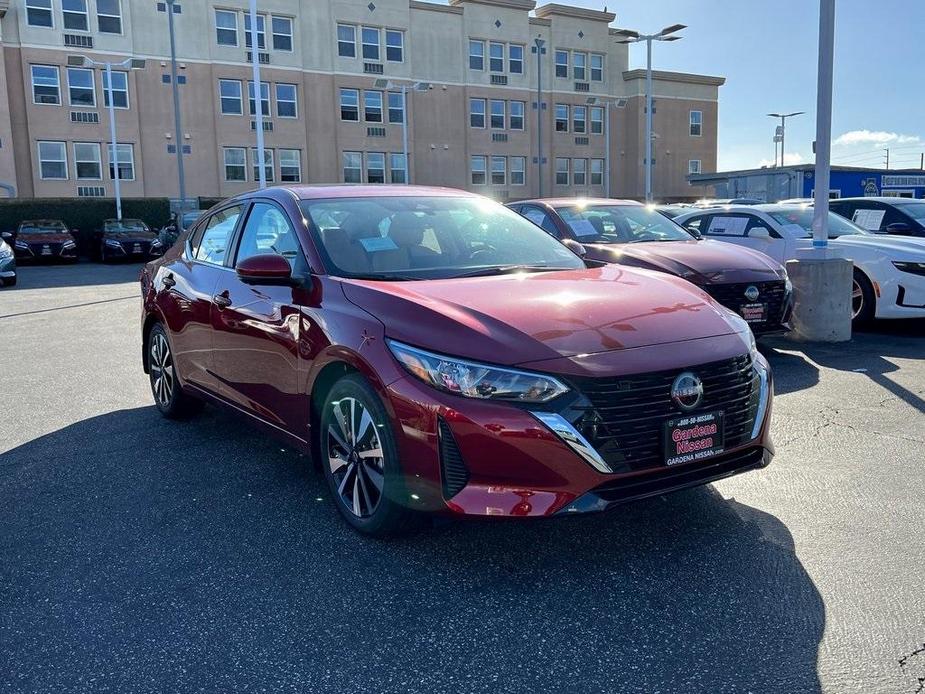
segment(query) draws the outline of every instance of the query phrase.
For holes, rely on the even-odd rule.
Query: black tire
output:
[[[3,283],[7,286],[15,286],[17,283],[17,278],[15,275],[14,277],[3,280]]]
[[[852,321],[854,326],[863,326],[868,324],[874,319],[876,308],[876,298],[872,283],[863,272],[855,267],[852,288]]]
[[[201,410],[203,403],[183,391],[178,381],[169,340],[165,329],[159,324],[155,324],[149,333],[145,356],[152,393],[157,408],[163,416],[169,419],[180,419],[185,418]]]
[[[99,253],[99,258],[101,263],[108,263],[108,259],[107,256],[104,242],[101,242]]]
[[[415,526],[420,516],[409,509],[403,502],[406,495],[393,429],[387,413],[378,396],[366,380],[358,374],[350,374],[337,381],[326,396],[320,418],[316,448],[335,505],[342,516],[353,528],[365,534],[377,537],[389,537],[406,532]],[[371,454],[378,449],[382,455]],[[350,429],[349,435],[345,431],[345,426]],[[353,411],[353,423],[349,420]]]

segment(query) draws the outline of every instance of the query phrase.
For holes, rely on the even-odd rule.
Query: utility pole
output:
[[[175,141],[178,171],[179,199],[179,213],[177,217],[177,227],[179,231],[183,231],[183,216],[186,206],[186,197],[183,152],[183,141],[179,100],[174,23],[174,0],[167,0],[167,8],[171,58],[171,73],[173,104],[174,111]]]
[[[616,35],[626,37],[616,42],[620,44],[626,44],[643,42],[647,43],[646,94],[646,123],[645,146],[645,202],[652,203],[652,142],[653,138],[652,121],[652,41],[675,41],[683,38],[672,34],[688,27],[682,24],[676,24],[665,28],[656,34],[648,35],[642,35],[632,30],[619,30]]]
[[[829,197],[831,165],[831,136],[835,19],[835,0],[820,0],[819,54],[818,60],[817,97],[816,149],[814,215],[812,226],[813,230],[813,247],[825,253],[828,246],[828,231]]]
[[[537,169],[538,197],[543,197],[543,161],[542,138],[542,105],[542,67],[543,57],[547,52],[545,45],[545,40],[536,37],[531,52],[536,55],[537,69],[536,109],[537,117]]]
[[[793,112],[788,114],[776,113],[767,114],[769,117],[780,118],[781,122],[780,126],[776,129],[775,138],[775,142],[780,141],[780,166],[785,166],[785,137],[786,119],[806,113],[804,112]]]
[[[889,147],[884,149],[885,155],[885,167],[888,171],[890,167],[890,151]]]
[[[252,67],[254,84],[255,124],[257,144],[258,173],[259,189],[266,189],[265,156],[262,103],[262,86],[260,78],[259,53],[257,25],[257,0],[250,0],[251,48]]]

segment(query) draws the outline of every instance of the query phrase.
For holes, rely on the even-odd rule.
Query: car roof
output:
[[[478,194],[453,188],[399,184],[376,184],[372,185],[354,184],[314,184],[308,185],[273,186],[262,190],[254,190],[238,195],[233,199],[245,199],[253,197],[272,196],[286,194],[299,200],[305,200],[339,198],[401,197],[419,196],[430,197],[469,197],[474,198],[483,197]]]
[[[32,219],[28,220],[22,220],[19,225],[41,225],[60,224],[66,226],[62,220],[58,219]]]
[[[553,207],[579,204],[590,205],[599,205],[603,204],[612,205],[642,206],[642,203],[632,200],[604,198],[570,197],[560,197],[556,198],[538,198],[521,200],[507,204],[545,204]]]
[[[890,204],[899,204],[920,203],[925,202],[923,199],[909,198],[903,198],[888,196],[869,196],[859,197],[846,197],[830,201],[833,202],[841,202],[846,201],[851,202],[872,201]]]

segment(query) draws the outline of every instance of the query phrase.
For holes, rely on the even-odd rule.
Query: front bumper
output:
[[[147,260],[159,258],[163,252],[163,247],[152,247],[148,244],[135,244],[131,242],[125,242],[117,246],[108,244],[103,244],[103,257],[110,258],[143,259]]]
[[[14,248],[15,257],[21,261],[47,261],[52,262],[58,260],[76,261],[78,257],[77,249],[76,245],[70,246],[65,246],[60,243],[51,243],[49,244],[30,244],[22,246],[17,245]]]

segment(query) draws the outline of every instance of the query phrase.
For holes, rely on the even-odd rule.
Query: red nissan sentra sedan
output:
[[[784,267],[763,253],[718,241],[699,239],[651,207],[627,200],[559,198],[521,201],[508,205],[560,240],[570,239],[584,245],[589,259],[657,270],[679,276],[699,286],[716,300],[745,319],[757,336],[789,331],[793,303],[792,288]]]
[[[143,298],[143,359],[158,409],[168,418],[189,414],[204,399],[236,410],[308,452],[320,463],[339,511],[354,528],[379,536],[401,530],[424,512],[464,516],[548,516],[603,510],[615,504],[704,483],[768,464],[774,454],[768,431],[772,385],[768,364],[756,350],[749,325],[693,285],[662,273],[613,265],[591,268],[555,239],[502,205],[462,191],[410,186],[303,186],[272,188],[231,198],[209,211],[161,258],[147,264],[140,279]]]

